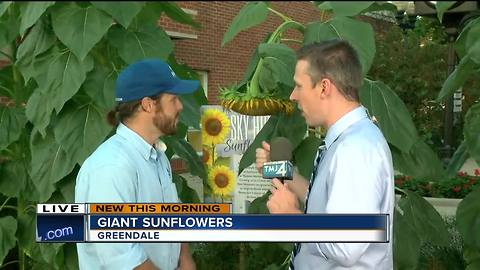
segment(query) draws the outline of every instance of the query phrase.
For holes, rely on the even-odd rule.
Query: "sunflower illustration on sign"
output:
[[[217,159],[217,156],[213,148],[214,147],[203,145],[202,152],[202,160],[204,164],[208,167],[212,167]]]
[[[209,173],[208,178],[209,184],[212,189],[213,194],[222,196],[222,198],[229,195],[233,190],[235,186],[236,182],[235,176],[233,171],[228,167],[223,165],[219,165],[212,168]]]
[[[230,130],[230,121],[225,113],[221,112],[220,110],[214,109],[208,109],[203,112],[201,119],[202,131],[202,143],[205,145],[215,145],[223,142],[225,138]]]

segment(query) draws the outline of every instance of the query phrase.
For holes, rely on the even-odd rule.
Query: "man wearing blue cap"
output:
[[[183,107],[178,95],[192,93],[199,87],[199,82],[191,80],[180,80],[168,64],[160,60],[141,60],[130,65],[119,74],[116,84],[116,96],[117,106],[109,115],[109,122],[117,127],[116,133],[96,149],[83,163],[76,180],[75,199],[76,203],[178,203],[179,199],[175,185],[172,181],[172,174],[169,161],[165,154],[166,146],[159,140],[159,136],[175,134],[180,113]],[[196,269],[187,244],[173,243],[78,243],[77,247],[80,269],[134,269],[138,270],[147,269]]]

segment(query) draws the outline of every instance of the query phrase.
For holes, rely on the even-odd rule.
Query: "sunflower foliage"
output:
[[[369,12],[382,10],[396,12],[396,7],[390,3],[369,1],[357,2],[345,2],[317,1],[313,3],[319,12],[319,20],[302,24],[275,10],[269,2],[248,2],[235,17],[224,35],[222,46],[232,40],[239,33],[265,22],[269,15],[280,17],[282,21],[273,33],[269,33],[253,53],[243,79],[240,83],[222,92],[222,105],[245,114],[258,114],[258,98],[280,101],[289,96],[293,88],[292,80],[294,72],[295,57],[294,52],[283,39],[285,30],[292,29],[299,33],[301,38],[296,41],[304,45],[336,38],[348,41],[356,50],[359,56],[364,76],[364,82],[360,92],[360,101],[368,110],[370,116],[375,118],[391,149],[395,169],[405,174],[433,181],[445,179],[446,171],[434,150],[424,141],[425,136],[420,135],[405,103],[390,86],[381,81],[371,79],[370,70],[376,53],[375,34],[373,28],[362,16]],[[395,269],[414,269],[418,264],[420,247],[427,243],[433,243],[439,246],[448,246],[446,227],[438,212],[420,196],[412,192],[405,192],[396,208],[394,252]],[[307,132],[307,126],[299,110],[295,108],[291,113],[281,108],[269,114],[273,114],[243,156],[239,168],[239,173],[255,161],[255,149],[260,147],[262,140],[268,141],[280,135],[289,138],[295,148],[293,159],[301,174],[308,179],[312,169],[312,158],[321,139],[316,136],[304,136]],[[471,76],[478,76],[480,44],[478,36],[480,25],[479,18],[468,23],[458,38],[455,45],[457,52],[462,58],[459,65],[444,83],[438,97],[437,102],[452,94]],[[452,159],[448,172],[450,172],[470,155],[480,162],[479,153],[479,108],[478,104],[471,107],[465,117],[464,133],[465,141]],[[459,227],[465,232],[479,231],[478,224],[465,222],[478,218],[478,202],[473,206],[474,198],[465,198],[466,202],[459,207]],[[251,206],[253,212],[266,213],[266,195],[254,201]],[[270,268],[284,268],[284,258],[278,258]],[[472,252],[469,257],[474,265],[478,265],[478,253]],[[469,247],[478,247],[478,239],[469,237]],[[448,7],[441,4],[438,8],[440,19]],[[239,99],[243,102],[241,110],[233,105],[240,106]],[[475,209],[472,213],[460,209]],[[479,193],[474,192],[467,197],[472,197]],[[285,251],[283,255],[287,256],[289,252]]]
[[[10,265],[18,269],[78,269],[75,244],[40,244],[35,243],[35,203],[73,202],[75,178],[79,168],[89,154],[115,131],[105,120],[106,113],[113,108],[115,81],[120,70],[132,62],[146,58],[158,58],[168,61],[179,77],[186,79],[198,78],[196,74],[186,66],[177,63],[173,54],[173,42],[158,24],[158,20],[163,13],[176,21],[196,27],[200,26],[173,2],[120,2],[116,3],[95,2],[0,2],[0,57],[7,64],[0,69],[0,96],[6,97],[8,101],[0,103],[0,240],[0,265]],[[170,150],[169,157],[174,153],[187,160],[192,173],[206,179],[206,174],[198,155],[184,139],[188,125],[199,128],[199,106],[206,103],[204,92],[200,89],[193,94],[182,97],[184,109],[180,116],[179,134],[165,139]],[[191,195],[184,178],[175,176],[174,181],[182,192],[179,196],[185,201],[194,201],[199,198]]]

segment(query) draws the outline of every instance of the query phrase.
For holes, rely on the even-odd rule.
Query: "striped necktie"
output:
[[[307,213],[308,201],[309,197],[317,172],[318,167],[324,156],[326,152],[326,146],[324,141],[319,147],[315,157],[313,169],[310,179],[308,190],[306,196],[304,211],[305,215]],[[291,254],[289,266],[289,270],[294,270],[294,264],[293,264],[295,256],[297,255],[300,250],[300,244],[302,243],[295,243]]]

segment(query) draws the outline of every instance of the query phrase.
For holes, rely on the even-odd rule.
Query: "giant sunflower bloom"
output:
[[[202,131],[202,143],[205,145],[215,145],[223,142],[228,133],[230,129],[230,121],[225,113],[221,112],[220,110],[214,109],[206,109],[202,115],[201,119]]]
[[[234,173],[229,167],[223,165],[219,165],[214,167],[210,170],[208,178],[209,184],[212,189],[213,194],[225,196],[231,193],[235,187],[236,181]]]

